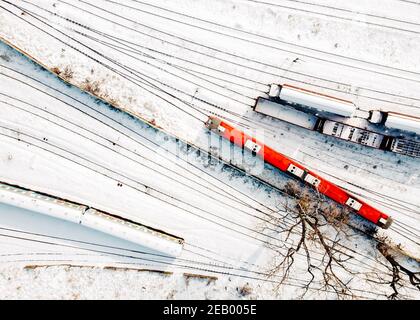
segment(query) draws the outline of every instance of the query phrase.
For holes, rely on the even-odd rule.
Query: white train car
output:
[[[257,112],[297,125],[310,130],[314,130],[317,124],[318,118],[314,115],[286,106],[280,104],[266,99],[259,98],[255,106],[254,110]]]
[[[384,131],[385,128],[396,129],[420,135],[420,118],[391,112],[384,112],[377,110],[368,111],[359,109],[351,102],[287,84],[280,85],[272,83],[269,93],[270,100],[259,98],[254,108],[255,111],[296,125],[344,140],[375,148],[415,157],[420,157],[420,142],[416,139],[408,139],[402,135],[396,137]],[[369,122],[377,127],[367,130]],[[355,124],[354,120],[360,120],[360,124]],[[306,112],[303,108],[309,108]],[[294,105],[298,105],[297,109]]]
[[[280,85],[276,84],[272,84],[268,95],[271,99],[284,101],[290,104],[296,104],[314,109],[317,112],[326,112],[348,118],[359,118],[367,120],[374,124],[378,124],[382,123],[386,115],[387,114],[377,110],[369,111],[359,109],[353,102],[335,97],[323,94],[317,92],[287,84]]]
[[[162,232],[132,221],[97,210],[90,208],[84,214],[81,220],[82,225],[98,230],[132,242],[140,244],[158,251],[170,256],[175,257],[179,256],[182,252],[184,240],[178,237]]]
[[[283,101],[288,104],[297,105],[313,109],[316,113],[325,112],[347,118],[359,118],[364,119],[374,124],[383,125],[390,129],[396,129],[420,135],[420,118],[393,112],[385,112],[377,110],[366,111],[357,108],[353,102],[302,88],[287,84],[280,85],[276,84],[272,84],[268,96],[275,101]],[[271,116],[278,117],[279,111],[273,111]]]
[[[345,117],[351,117],[354,113],[357,107],[352,102],[309,90],[286,84],[280,86],[280,85],[273,84],[270,89],[269,97],[274,98],[278,98],[289,103],[303,105],[323,112],[327,112],[339,115]]]
[[[176,257],[180,255],[183,249],[184,239],[167,233],[124,218],[91,208],[85,205],[75,203],[52,196],[39,193],[23,188],[0,182],[0,202],[40,213],[79,224],[149,248],[155,250],[172,257]]]
[[[361,124],[357,125],[353,120],[351,124],[348,122],[354,119],[334,116],[335,120],[325,119],[323,115],[316,115],[298,110],[290,106],[281,104],[281,101],[276,102],[262,98],[258,98],[254,110],[259,113],[314,131],[327,135],[351,142],[374,148],[392,152],[413,157],[420,157],[420,140],[412,139],[412,140],[401,137],[394,137],[384,133],[380,133],[369,130],[364,127],[360,128]]]
[[[420,135],[420,118],[415,117],[402,114],[389,112],[386,117],[385,124],[385,126],[389,128],[402,130],[404,131],[416,133],[416,134]]]
[[[21,208],[37,212],[57,218],[66,220],[75,223],[79,223],[83,212],[87,210],[87,206],[65,201],[57,198],[35,192],[29,190],[4,183],[0,183],[0,202]]]

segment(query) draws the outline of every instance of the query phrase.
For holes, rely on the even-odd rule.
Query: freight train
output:
[[[415,134],[420,135],[420,118],[391,112],[371,111],[365,111],[358,108],[350,101],[345,100],[286,84],[282,85],[273,84],[270,88],[269,99],[258,98],[254,110],[259,113],[291,123],[307,129],[315,131],[344,140],[374,148],[414,157],[420,157],[420,140],[415,138],[409,139],[405,137]],[[389,131],[401,132],[397,135],[391,135]]]

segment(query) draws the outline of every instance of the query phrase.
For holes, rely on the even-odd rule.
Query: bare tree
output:
[[[264,232],[274,234],[276,240],[270,242],[269,247],[276,252],[269,274],[274,279],[279,279],[277,289],[290,280],[292,271],[297,274],[296,270],[303,269],[308,278],[301,286],[303,290],[299,298],[303,298],[310,290],[334,292],[337,298],[357,298],[350,287],[350,282],[356,275],[358,279],[379,285],[389,285],[394,292],[387,297],[391,299],[401,298],[400,289],[410,284],[420,291],[420,272],[415,272],[400,263],[395,251],[387,244],[387,240],[373,237],[378,228],[367,225],[359,234],[358,230],[349,226],[350,214],[347,209],[333,203],[318,192],[307,188],[296,182],[292,181],[286,184],[284,190],[289,197],[278,207],[280,213],[272,218],[263,227]],[[369,269],[374,271],[362,270],[363,266],[356,270],[349,268],[349,261],[355,257],[341,244],[348,241],[355,235],[369,236],[370,244],[387,260],[389,272],[383,271],[373,266]],[[272,225],[279,226],[273,233]],[[403,255],[401,258],[407,260]]]
[[[349,213],[346,209],[332,203],[321,194],[304,187],[294,181],[286,183],[284,191],[290,196],[278,209],[284,214],[271,218],[270,225],[283,226],[277,233],[278,241],[272,241],[270,247],[276,251],[276,258],[269,272],[271,276],[280,278],[278,288],[290,278],[290,273],[294,266],[298,255],[304,258],[306,271],[310,279],[302,286],[303,292],[300,297],[302,298],[312,289],[334,292],[337,298],[353,297],[349,283],[356,273],[348,268],[346,263],[353,257],[343,251],[339,244],[340,239],[347,236],[347,223],[349,219]],[[283,228],[287,222],[287,228]]]
[[[397,254],[389,245],[384,242],[378,242],[377,247],[378,250],[387,261],[388,260],[390,273],[383,275],[378,275],[378,281],[371,280],[371,282],[390,285],[393,291],[393,293],[387,297],[392,300],[400,299],[400,289],[405,286],[404,279],[408,279],[409,283],[420,291],[420,272],[415,272],[410,270],[399,262],[398,263]],[[385,279],[390,276],[392,280],[387,280]]]

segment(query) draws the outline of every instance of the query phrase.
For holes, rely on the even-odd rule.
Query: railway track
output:
[[[281,10],[289,10],[324,17],[347,21],[353,23],[361,23],[370,26],[388,29],[393,31],[404,32],[416,35],[420,34],[420,23],[389,17],[372,14],[368,12],[357,11],[330,5],[307,1],[294,1],[286,0],[278,1],[275,3],[265,1],[251,0],[238,0],[236,1],[258,4],[278,8]],[[374,19],[369,22],[366,18]],[[377,23],[373,20],[378,20]],[[307,9],[309,5],[310,9]],[[361,17],[365,19],[360,19]]]
[[[14,138],[18,141],[25,144],[48,152],[54,155],[84,167],[108,178],[118,181],[123,181],[124,185],[142,193],[147,194],[159,200],[171,205],[189,215],[197,217],[222,228],[256,241],[264,245],[268,245],[273,251],[283,250],[283,246],[274,245],[268,240],[278,240],[278,238],[261,232],[222,216],[175,198],[172,196],[152,188],[145,186],[148,190],[142,190],[141,185],[139,182],[120,174],[118,178],[114,178],[110,173],[105,173],[84,164],[79,160],[75,160],[60,154],[47,148],[35,144],[33,140],[40,142],[44,141],[45,144],[52,145],[39,138],[34,138],[23,133],[8,129],[8,130],[19,134],[19,138]],[[139,187],[132,185],[127,182],[122,178],[135,182],[140,185]],[[321,258],[317,258],[317,253],[313,251],[313,260],[321,262]],[[13,136],[3,133],[0,134],[4,137],[13,138]],[[55,147],[62,152],[66,151],[59,147]],[[66,153],[70,153],[73,156],[77,156],[72,152],[67,151]],[[78,156],[81,160],[87,160],[86,158]],[[286,240],[286,243],[292,244],[291,240]],[[95,165],[104,170],[105,169],[101,166],[97,164]],[[112,169],[106,169],[111,172],[115,173]],[[4,129],[6,128],[0,124],[0,128]],[[95,164],[92,161],[87,161],[91,164]],[[168,198],[162,198],[162,194]],[[303,257],[305,254],[297,254]],[[357,264],[350,262],[349,264],[357,265]],[[151,190],[155,191],[152,194]],[[218,221],[224,221],[222,223]]]
[[[8,231],[14,233],[11,235],[0,234],[0,237],[6,237],[17,238],[22,241],[41,243],[48,246],[75,249],[81,251],[90,253],[78,253],[77,255],[89,257],[96,256],[111,256],[121,260],[113,261],[112,265],[119,265],[124,266],[131,265],[135,267],[147,266],[159,270],[163,267],[172,267],[176,270],[194,271],[207,274],[231,276],[245,279],[278,284],[279,280],[267,273],[251,271],[242,268],[238,269],[221,265],[199,262],[189,259],[177,259],[177,261],[164,260],[165,257],[161,255],[122,248],[111,247],[95,243],[83,243],[91,247],[79,247],[80,243],[78,240],[66,238],[59,238],[45,234],[33,234],[25,231],[9,229]],[[2,262],[15,263],[46,263],[46,265],[53,263],[73,264],[79,262],[90,264],[93,263],[87,259],[70,261],[66,259],[49,259],[45,258],[29,259],[27,254],[23,253],[20,259],[16,259],[21,254],[11,255],[5,255],[9,259]],[[355,288],[352,292],[352,296],[365,299],[380,295],[386,298],[387,294],[367,290],[363,290]],[[299,288],[304,288],[306,283],[300,279],[291,277],[284,285]],[[310,291],[315,292],[319,291],[321,292],[335,294],[333,290],[326,290],[320,287],[314,286]],[[50,257],[56,255],[61,255],[61,253],[51,252],[46,253],[41,252],[32,254],[33,256],[40,256],[45,255]],[[58,242],[63,239],[66,243]],[[14,256],[15,260],[10,260]],[[409,298],[407,295],[403,297]],[[115,249],[111,251],[108,249]],[[30,236],[36,236],[35,238]]]
[[[137,21],[130,19],[126,19],[128,22],[161,34],[172,39],[178,39],[184,43],[188,43],[201,48],[225,55],[231,58],[240,59],[246,63],[239,63],[225,58],[215,57],[215,55],[187,47],[170,40],[142,31],[133,28],[115,21],[109,19],[96,13],[69,3],[65,3],[70,7],[78,9],[85,13],[128,30],[137,34],[158,40],[179,48],[205,56],[208,58],[225,62],[243,68],[268,75],[274,82],[279,76],[286,81],[293,81],[299,83],[303,83],[316,88],[347,94],[364,98],[374,101],[392,104],[415,109],[420,107],[413,104],[413,101],[420,101],[420,98],[408,97],[399,94],[368,88],[362,86],[358,87],[361,92],[355,93],[341,88],[348,88],[349,84],[329,80],[325,78],[316,77],[309,74],[295,71],[259,61],[234,54],[227,51],[213,47],[171,34],[143,24]],[[303,79],[298,77],[282,76],[278,71],[285,72],[298,76],[302,76],[326,83],[335,84],[328,86],[307,82]],[[363,92],[370,92],[384,97],[387,96],[398,100],[391,100],[371,95],[367,95]],[[36,6],[39,10],[47,12],[54,16],[58,16],[58,14],[41,7]],[[33,13],[26,8],[22,8],[18,6],[17,7],[30,13]],[[264,70],[268,68],[277,71],[276,73]],[[402,102],[397,99],[406,99],[412,102]],[[269,83],[260,82],[259,85],[268,85]],[[257,64],[259,68],[251,66],[249,64]],[[108,12],[108,14],[117,15],[114,13]],[[72,19],[64,18],[71,21]],[[96,10],[104,10],[100,8]]]
[[[293,222],[292,220],[291,222]]]
[[[154,88],[156,89],[160,89],[156,87],[159,87],[155,85]],[[128,72],[128,71],[127,70],[127,72]],[[147,83],[147,82],[146,81],[146,83]]]
[[[213,104],[210,105],[215,106]],[[205,102],[204,100],[203,102]]]
[[[130,5],[124,4],[110,0],[102,0],[105,2],[111,3],[118,6],[128,8],[132,10],[179,23],[186,25],[190,27],[197,28],[240,40],[270,48],[275,50],[282,51],[306,58],[310,58],[315,60],[352,68],[364,71],[372,72],[378,74],[395,77],[395,78],[419,82],[420,80],[383,72],[377,70],[359,66],[355,64],[348,64],[344,62],[338,62],[334,60],[315,56],[310,54],[284,49],[279,46],[274,46],[269,43],[250,39],[237,36],[216,30],[194,24],[178,19],[176,19]],[[409,70],[400,69],[365,61],[360,59],[350,58],[336,54],[331,54],[330,52],[318,50],[298,45],[294,43],[284,41],[250,32],[247,32],[237,28],[229,27],[206,20],[180,13],[173,10],[170,10],[154,5],[153,8],[158,9],[175,14],[184,18],[188,18],[196,20],[221,27],[261,38],[265,40],[271,41],[296,47],[300,49],[317,52],[327,56],[334,56],[341,59],[354,61],[372,66],[375,68],[384,68],[419,76],[420,73]],[[105,9],[82,0],[77,0],[84,4],[106,12]],[[63,0],[57,0],[62,3],[69,4],[69,3]],[[134,1],[138,3],[143,3],[139,1]]]
[[[201,88],[207,89],[206,88],[201,85]],[[83,26],[86,28],[89,28],[87,27]],[[90,29],[88,30],[92,30],[93,29]],[[141,75],[144,76],[144,74]],[[98,40],[97,38],[96,40]],[[372,173],[371,171],[370,173]],[[94,31],[95,30],[93,30],[93,31]],[[86,36],[86,35],[85,34],[85,36]],[[213,106],[214,108],[214,105]]]

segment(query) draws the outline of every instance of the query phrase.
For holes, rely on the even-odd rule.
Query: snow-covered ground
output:
[[[420,188],[418,159],[368,149],[257,116],[251,109],[256,97],[266,95],[269,83],[291,83],[351,100],[366,110],[376,109],[420,115],[418,84],[420,80],[419,41],[416,31],[420,6],[388,0],[386,6],[358,1],[358,13],[349,13],[344,2],[321,1],[344,10],[318,7],[322,12],[340,16],[335,18],[295,9],[314,6],[280,0],[273,6],[250,1],[104,1],[28,1],[0,2],[0,38],[28,55],[69,82],[162,129],[165,134],[144,123],[116,110],[73,87],[69,87],[4,44],[0,46],[1,180],[95,207],[177,235],[187,240],[181,259],[189,260],[187,270],[219,277],[214,287],[203,289],[196,297],[216,297],[215,289],[223,297],[237,298],[234,288],[250,281],[258,298],[274,296],[272,283],[249,278],[266,278],[275,252],[266,246],[270,236],[260,231],[267,213],[272,213],[286,200],[284,196],[221,164],[206,162],[206,156],[188,148],[183,142],[176,142],[173,135],[249,170],[262,179],[281,188],[289,179],[260,161],[231,149],[228,143],[209,135],[202,123],[208,113],[214,113],[250,130],[281,151],[356,194],[390,215],[401,224],[384,233],[416,257],[420,256],[419,234]],[[351,280],[351,287],[366,298],[383,298],[391,293],[389,286],[368,283],[366,274],[373,271],[386,272],[384,259],[377,255],[374,241],[355,235],[352,239],[343,240],[344,246],[359,250],[349,268],[362,274]],[[18,222],[10,215],[0,221],[10,238],[2,244],[4,263],[13,266],[9,254],[20,255],[24,266],[35,245],[27,245],[28,239],[16,239],[18,231],[38,230],[40,234],[78,239],[81,230],[90,236],[91,232],[79,226],[48,228],[24,221],[35,215],[25,211]],[[60,246],[50,244],[38,250],[66,255],[63,263],[113,265],[135,263],[128,256],[118,262],[107,252],[100,258],[76,259]],[[299,297],[295,287],[309,278],[299,264],[280,293],[283,298]],[[69,269],[68,275],[79,272],[105,281],[110,271]],[[229,287],[227,297],[222,290],[227,277],[222,272],[237,274],[242,282]],[[177,260],[154,268],[179,272],[183,269]],[[11,267],[5,274],[31,277],[35,273]],[[39,270],[42,277],[65,271],[56,267]],[[409,288],[404,290],[405,298],[418,297],[418,291]],[[58,263],[37,255],[33,260],[42,263]],[[319,296],[314,290],[308,297],[334,297],[332,292]],[[392,24],[404,31],[381,27],[375,24]],[[123,278],[143,277],[131,272]],[[291,222],[284,220],[279,229],[286,228]],[[185,287],[177,298],[187,297]],[[179,283],[176,274],[170,283]],[[10,208],[3,208],[2,212],[15,212]],[[379,19],[373,14],[394,19]],[[124,242],[120,247],[133,246]]]
[[[1,294],[2,299],[123,299],[127,300],[134,299],[170,299],[262,299],[273,298],[272,291],[262,289],[260,284],[253,290],[247,291],[249,284],[245,281],[227,277],[221,280],[215,281],[208,279],[192,278],[182,274],[164,275],[154,272],[131,270],[106,269],[87,267],[74,267],[66,266],[62,267],[50,266],[52,267],[26,268],[13,267],[7,268],[1,268],[0,283],[1,288],[8,288],[7,292]]]

